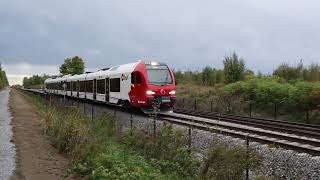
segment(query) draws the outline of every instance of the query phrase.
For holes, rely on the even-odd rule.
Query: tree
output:
[[[227,83],[231,83],[236,82],[240,80],[244,80],[245,72],[245,64],[243,59],[238,57],[236,53],[235,52],[230,56],[225,57],[224,62],[223,60],[224,66],[224,74],[225,82]]]
[[[63,75],[72,74],[70,75],[80,74],[84,73],[85,65],[84,60],[81,58],[77,56],[71,58],[67,58],[63,61],[65,62],[60,66],[60,73]]]
[[[8,80],[6,76],[6,75],[5,71],[2,70],[1,65],[0,63],[0,89],[4,87],[9,85]]]
[[[41,76],[37,75],[32,75],[34,76],[27,78],[29,77],[24,77],[23,80],[23,86],[26,88],[42,88],[45,80],[49,78],[50,78],[50,76],[45,74]]]
[[[285,79],[289,81],[290,80],[294,80],[299,78],[300,76],[300,72],[299,72],[300,70],[296,67],[292,67],[288,64],[286,63],[282,63],[275,71],[274,69],[273,75],[275,75]]]
[[[210,81],[213,79],[211,79],[212,77],[212,68],[208,66],[207,66],[203,69],[202,74],[202,84],[205,85],[211,85]]]

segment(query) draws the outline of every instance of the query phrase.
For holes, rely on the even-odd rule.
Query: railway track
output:
[[[244,139],[245,138],[258,142],[266,144],[273,144],[283,148],[295,150],[299,152],[307,153],[318,156],[320,155],[320,139],[301,136],[294,134],[285,133],[277,131],[246,125],[243,125],[231,122],[224,121],[223,118],[214,120],[215,119],[211,119],[183,114],[173,113],[169,113],[165,114],[161,114],[160,120],[167,121],[178,124],[198,129],[214,132],[227,135]]]
[[[320,126],[314,125],[287,122],[276,120],[271,120],[230,115],[208,112],[180,109],[175,109],[174,113],[159,114],[159,120],[166,121],[177,124],[194,128],[218,133],[240,138],[248,138],[249,140],[267,144],[273,144],[283,148],[295,150],[299,152],[308,153],[313,155],[320,156]],[[43,91],[33,90],[27,90],[36,93],[46,94]]]
[[[174,111],[176,113],[189,115],[206,118],[211,119],[218,119],[221,121],[230,122],[238,124],[251,126],[270,130],[277,131],[285,133],[290,133],[295,134],[301,136],[305,136],[307,137],[320,139],[320,126],[318,125],[306,124],[276,120],[257,118],[252,118],[244,116],[231,115],[227,114],[222,114],[214,112],[198,111],[175,108]]]

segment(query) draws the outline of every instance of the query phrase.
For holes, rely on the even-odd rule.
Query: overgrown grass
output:
[[[97,119],[93,120],[82,117],[79,109],[71,107],[66,107],[58,104],[50,106],[40,96],[30,95],[24,95],[28,100],[35,104],[42,119],[42,124],[44,131],[50,138],[54,146],[71,157],[72,161],[72,166],[66,173],[66,178],[72,174],[77,174],[80,178],[95,179],[199,179],[218,178],[227,179],[231,177],[239,178],[244,170],[243,168],[248,166],[254,169],[258,159],[253,156],[252,160],[246,156],[245,152],[240,149],[230,150],[225,146],[217,146],[213,147],[208,159],[200,159],[195,155],[196,151],[194,149],[190,150],[187,145],[187,139],[182,132],[174,131],[171,125],[167,125],[159,132],[154,135],[142,129],[134,129],[128,132],[121,132],[119,127],[115,122],[112,117],[106,114]],[[231,171],[224,171],[225,168]],[[207,170],[203,170],[205,166]]]
[[[145,131],[141,129],[135,129],[131,132],[126,134],[123,138],[122,142],[136,151],[143,155],[156,167],[160,168],[162,172],[167,173],[173,173],[185,177],[194,178],[198,172],[198,168],[200,165],[200,160],[195,158],[194,151],[189,149],[187,144],[188,140],[181,132],[174,131],[171,125],[165,125],[165,128],[161,132],[155,133],[157,135],[149,134]]]
[[[115,121],[107,114],[99,118],[92,121],[81,116],[78,109],[72,107],[54,106],[47,107],[43,99],[32,95],[33,96],[24,96],[29,100],[36,105],[42,118],[42,124],[44,131],[50,138],[54,146],[71,157],[73,166],[69,171],[70,174],[75,172],[93,179],[183,179],[185,175],[195,179],[198,164],[196,158],[188,150],[185,145],[185,140],[181,133],[174,132],[171,127],[167,127],[157,135],[157,138],[152,137],[140,130],[135,130],[131,132],[121,133]],[[160,149],[158,145],[163,146]]]
[[[253,151],[247,151],[244,147],[238,146],[229,147],[222,143],[218,143],[211,149],[208,156],[205,160],[203,167],[199,176],[203,179],[220,179],[218,180],[227,179],[243,179],[245,170],[248,168],[253,170],[257,168],[261,162],[262,158]]]

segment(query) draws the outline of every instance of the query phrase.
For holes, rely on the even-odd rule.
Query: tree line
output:
[[[299,64],[296,66],[290,66],[290,65],[286,63],[282,63],[273,73],[273,75],[281,77],[288,81],[304,80],[305,81],[312,82],[316,82],[320,80],[320,67],[317,63],[313,63],[310,65],[306,67],[303,64],[302,59]]]
[[[210,86],[214,86],[217,84],[227,84],[234,83],[238,81],[243,81],[248,77],[255,76],[259,77],[276,76],[282,78],[287,81],[294,83],[295,81],[299,81],[316,82],[320,80],[320,67],[317,63],[313,63],[308,66],[304,66],[302,60],[300,62],[297,66],[290,66],[289,64],[285,63],[280,64],[273,72],[272,75],[263,75],[260,71],[256,74],[245,66],[245,62],[243,58],[240,58],[235,52],[230,55],[225,57],[223,60],[224,69],[219,69],[208,66],[204,67],[201,71],[175,71],[175,78],[178,84],[181,83],[190,83],[194,84]]]
[[[200,85],[214,86],[214,85],[222,83],[227,84],[239,81],[244,80],[246,76],[255,74],[250,70],[245,67],[245,62],[242,57],[241,59],[235,52],[230,55],[231,56],[226,56],[223,61],[224,67],[224,69],[217,69],[213,67],[207,66],[201,71],[184,71],[186,72],[179,71],[175,71],[175,78],[178,84],[181,83],[192,83]]]
[[[34,75],[30,77],[24,77],[23,82],[23,84],[24,88],[28,88],[41,89],[43,88],[44,81],[49,78],[51,78],[51,76],[45,74],[43,75]]]

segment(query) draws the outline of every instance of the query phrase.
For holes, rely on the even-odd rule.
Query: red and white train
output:
[[[153,110],[154,104],[160,104],[160,111],[172,111],[176,98],[176,89],[174,77],[172,70],[166,64],[153,62],[147,63],[141,60],[133,63],[115,66],[111,68],[100,70],[96,72],[77,75],[68,75],[53,79],[47,79],[45,82],[45,91],[49,93],[68,96],[83,99],[102,102],[124,106],[141,108],[145,112],[149,112]]]

